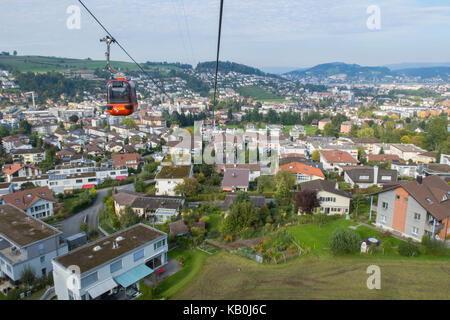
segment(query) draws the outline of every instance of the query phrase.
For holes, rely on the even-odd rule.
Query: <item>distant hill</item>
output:
[[[105,68],[106,64],[105,60],[78,59],[54,57],[36,56],[11,56],[0,55],[0,68],[4,68],[9,70],[13,69],[22,72],[52,72],[50,71],[58,72],[62,72],[70,70],[92,70]],[[111,64],[114,68],[119,68],[124,71],[135,71],[139,70],[135,64],[131,62],[112,61]],[[148,62],[147,67],[152,68],[156,67],[161,68],[178,69],[175,64],[161,63],[160,64]]]
[[[266,76],[273,77],[278,77],[278,76],[271,74],[266,73],[256,68],[245,65],[227,61],[219,61],[219,71],[223,73],[234,72],[249,75]],[[207,62],[202,62],[198,63],[195,69],[198,72],[214,72],[216,67],[216,61],[209,61]]]
[[[407,68],[392,70],[387,67],[374,66],[376,67],[361,66],[357,64],[349,64],[336,62],[332,63],[321,64],[308,69],[295,70],[282,75],[290,80],[315,80],[322,81],[327,80],[327,81],[339,79],[345,81],[391,81],[400,78],[414,78],[425,81],[440,79],[443,81],[450,81],[450,66],[439,66],[415,68]]]
[[[437,67],[414,68],[403,69],[399,70],[396,70],[396,73],[405,75],[411,77],[419,77],[423,79],[440,78],[447,82],[450,78],[450,66],[444,67],[446,66],[439,66]]]
[[[391,70],[386,67],[367,67],[361,66],[357,64],[349,64],[338,62],[331,63],[321,64],[308,69],[295,70],[284,74],[288,76],[299,77],[303,77],[312,76],[322,78],[338,75],[342,75],[344,74],[348,77],[362,76],[367,77],[382,77],[391,74]]]
[[[430,63],[414,62],[412,63],[405,63],[393,64],[385,65],[386,68],[387,66],[390,70],[394,71],[406,69],[428,68],[433,67],[450,67],[450,62],[434,63]]]

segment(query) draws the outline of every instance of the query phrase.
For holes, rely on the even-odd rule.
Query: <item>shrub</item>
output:
[[[420,251],[419,246],[413,243],[411,239],[410,239],[406,242],[401,242],[398,247],[398,251],[400,255],[410,257],[414,256],[418,256],[420,255]]]
[[[358,251],[360,247],[360,242],[361,240],[359,234],[353,231],[343,228],[339,228],[333,232],[330,245],[331,250],[335,254],[344,254],[353,253]]]
[[[426,235],[422,237],[422,244],[425,248],[425,253],[428,254],[438,256],[442,256],[447,254],[447,249],[444,242],[436,239],[430,239],[430,237]]]

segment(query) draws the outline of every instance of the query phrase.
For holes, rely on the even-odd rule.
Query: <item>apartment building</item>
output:
[[[184,178],[188,178],[192,177],[193,173],[193,169],[192,165],[185,165],[183,166],[162,166],[161,171],[157,174],[156,179],[156,186],[155,184],[156,191],[155,195],[162,195],[175,196],[175,187],[183,182]]]
[[[45,160],[45,150],[37,148],[34,148],[30,149],[20,149],[12,150],[11,153],[13,161],[14,162],[20,162],[26,164],[36,164]]]

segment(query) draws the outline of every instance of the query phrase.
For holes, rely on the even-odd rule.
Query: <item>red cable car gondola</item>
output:
[[[135,84],[130,80],[123,78],[120,78],[111,80],[107,83],[107,109],[109,113],[113,116],[126,116],[130,115],[137,110],[138,104]]]

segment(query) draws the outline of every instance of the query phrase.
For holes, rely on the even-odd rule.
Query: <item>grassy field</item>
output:
[[[241,87],[237,89],[240,95],[241,95],[246,98],[250,98],[250,97],[256,100],[262,100],[267,101],[269,100],[280,99],[280,97],[262,88],[255,86],[249,86],[245,87]]]
[[[45,72],[54,71],[58,72],[65,71],[69,69],[84,70],[94,70],[98,68],[103,69],[105,66],[105,60],[99,60],[76,59],[66,58],[50,57],[36,56],[0,56],[0,65],[9,66],[14,68],[22,72]],[[120,68],[122,70],[139,70],[135,64],[131,62],[112,61],[111,65],[116,68]],[[158,66],[160,68],[176,68],[169,66]]]
[[[174,299],[290,299],[450,299],[450,291],[448,287],[450,264],[446,261],[432,261],[401,259],[379,259],[372,257],[334,257],[323,255],[312,255],[296,258],[287,263],[278,265],[262,265],[244,258],[236,256],[226,252],[221,252],[208,259],[202,271],[196,279],[190,284],[173,296]],[[366,272],[368,266],[374,264],[381,268],[381,290],[367,290],[366,282],[369,276]]]
[[[178,260],[181,255],[184,257],[184,264],[182,269],[173,275],[161,282],[155,291],[155,298],[163,298],[170,299],[175,294],[181,290],[199,275],[207,259],[212,256],[199,250],[195,249],[187,251],[178,248],[169,252],[168,255],[170,258]]]

